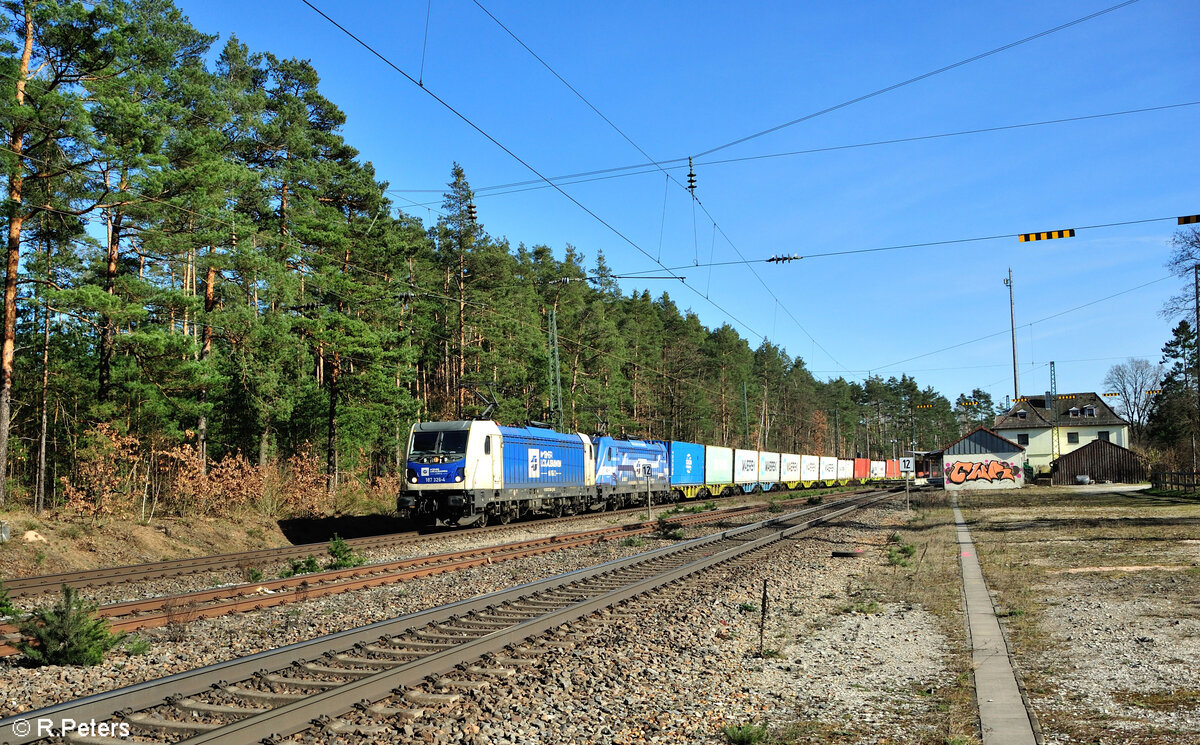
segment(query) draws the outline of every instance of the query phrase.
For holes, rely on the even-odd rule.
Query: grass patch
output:
[[[1168,691],[1117,691],[1112,697],[1119,702],[1139,708],[1157,711],[1172,711],[1195,708],[1200,706],[1200,690],[1186,689]]]
[[[636,536],[625,537],[621,542],[621,545],[625,547],[641,547],[645,545],[645,540]]]
[[[874,614],[882,612],[882,607],[873,599],[868,601],[859,601],[853,604],[842,607],[842,613],[853,614]]]
[[[738,605],[737,610],[741,613],[752,613],[757,612],[758,608],[756,604],[748,602],[743,602]]]
[[[766,727],[752,724],[725,726],[722,731],[725,741],[730,745],[754,745],[765,741],[767,734]]]

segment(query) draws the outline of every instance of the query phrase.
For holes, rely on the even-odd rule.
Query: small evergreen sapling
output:
[[[125,634],[111,632],[107,621],[94,615],[98,606],[81,598],[74,588],[63,584],[61,597],[51,608],[37,608],[18,626],[22,639],[15,644],[17,650],[38,665],[95,665],[102,661],[106,653],[124,639]]]
[[[0,581],[0,619],[19,616],[20,612],[10,601],[8,590],[4,586]]]

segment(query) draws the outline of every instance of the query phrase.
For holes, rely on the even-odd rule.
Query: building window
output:
[[[1022,419],[1026,419],[1027,417],[1027,412],[1023,410],[1019,410],[1016,414],[1017,418]]]
[[[1069,444],[1078,444],[1079,440],[1079,432],[1069,432],[1067,435],[1067,440]]]
[[[1100,431],[1096,434],[1098,439],[1106,442],[1110,441],[1110,431]]]
[[[1089,417],[1095,417],[1096,413],[1095,408],[1090,406],[1084,408],[1083,415]]]
[[[1028,446],[1029,442],[1029,434],[1017,434],[1017,444],[1023,446]]]
[[[1077,417],[1080,415],[1080,411],[1077,407],[1073,407],[1068,411],[1069,417]]]

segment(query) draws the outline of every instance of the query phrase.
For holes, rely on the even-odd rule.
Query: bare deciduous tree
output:
[[[1191,318],[1196,309],[1195,267],[1200,264],[1200,230],[1193,228],[1176,232],[1171,241],[1172,253],[1166,266],[1173,275],[1187,280],[1186,286],[1166,300],[1159,313],[1165,319]]]
[[[1140,440],[1151,408],[1151,398],[1145,391],[1158,389],[1162,385],[1163,373],[1163,366],[1141,358],[1131,358],[1110,368],[1103,383],[1108,391],[1117,393],[1117,413],[1130,422],[1135,440]]]

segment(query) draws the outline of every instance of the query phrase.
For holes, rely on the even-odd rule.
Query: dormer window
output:
[[[1083,411],[1083,415],[1086,417],[1096,417],[1096,411],[1094,406],[1086,406]]]
[[[1019,419],[1026,419],[1027,417],[1027,412],[1024,410],[1020,410],[1016,412],[1016,417]]]
[[[1077,407],[1073,407],[1068,411],[1068,415],[1073,418],[1080,416],[1080,411]]]

